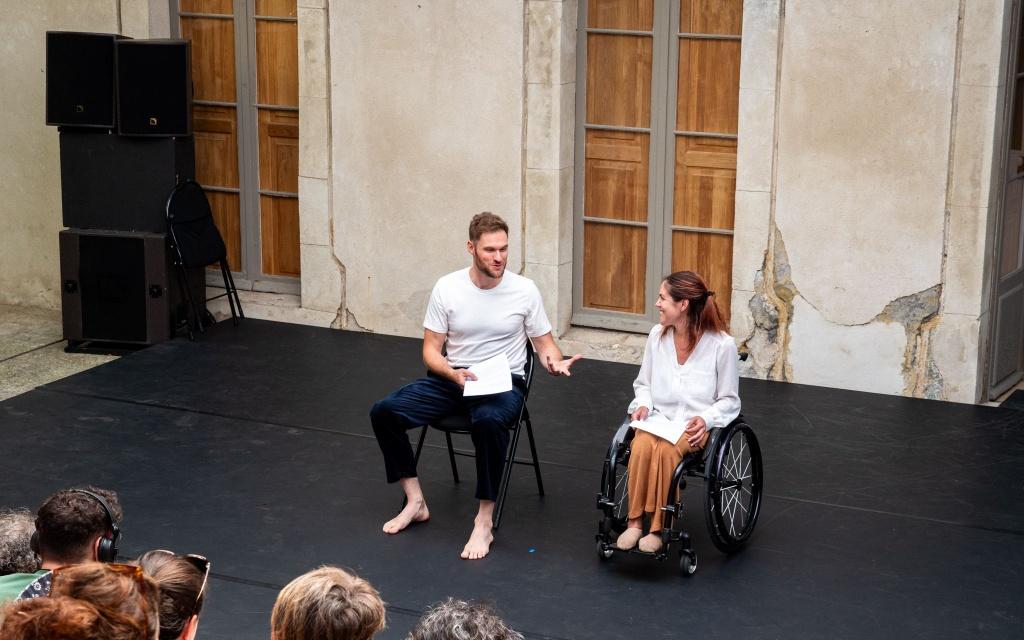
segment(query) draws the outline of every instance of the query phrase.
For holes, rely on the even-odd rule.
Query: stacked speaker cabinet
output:
[[[63,225],[69,228],[60,233],[60,257],[64,331],[70,347],[92,341],[146,345],[171,338],[185,297],[173,272],[164,207],[176,183],[195,177],[194,143],[192,138],[190,44],[183,40],[135,40],[114,34],[46,32],[46,124],[59,126]],[[204,300],[203,272],[188,275],[195,297]]]

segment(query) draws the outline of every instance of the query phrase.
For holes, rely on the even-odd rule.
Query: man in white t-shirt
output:
[[[460,556],[465,559],[478,559],[486,556],[493,541],[492,518],[510,436],[509,430],[520,413],[525,391],[524,371],[528,342],[532,341],[537,352],[537,361],[552,375],[570,375],[570,367],[581,355],[564,360],[553,338],[539,291],[531,280],[505,270],[508,254],[508,226],[499,216],[486,212],[475,215],[470,224],[467,249],[473,259],[471,266],[439,278],[431,294],[424,321],[423,359],[429,375],[406,385],[374,405],[369,417],[383,454],[388,483],[399,482],[407,498],[406,507],[382,527],[386,533],[396,534],[412,523],[426,521],[430,516],[416,472],[414,455],[406,431],[434,421],[446,415],[461,412],[469,414],[476,457],[478,511],[470,538]],[[512,391],[483,396],[463,397],[465,381],[477,379],[467,368],[501,354],[507,357],[514,382]]]

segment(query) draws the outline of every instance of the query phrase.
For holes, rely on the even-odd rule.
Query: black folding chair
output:
[[[525,465],[534,467],[539,496],[543,496],[544,492],[534,436],[527,406],[534,371],[535,357],[532,344],[527,342],[527,358],[524,371],[526,388],[520,413],[514,424],[507,426],[512,432],[507,453],[497,502],[494,513],[494,530],[499,527],[510,480],[513,464]],[[459,476],[455,456],[475,457],[475,452],[456,450],[453,446],[451,434],[471,434],[471,427],[469,416],[465,414],[453,414],[442,418],[434,423],[423,426],[414,459],[418,463],[428,429],[432,427],[445,433],[448,451],[454,482],[459,484]],[[527,434],[533,461],[515,459],[520,435],[524,426]]]
[[[204,332],[203,321],[199,314],[188,280],[187,270],[219,264],[224,282],[225,293],[206,299],[205,303],[226,296],[231,310],[233,324],[237,326],[239,317],[245,318],[228,264],[226,247],[213,219],[212,211],[201,185],[193,180],[186,180],[176,185],[169,196],[166,205],[166,216],[180,285],[186,296],[190,318],[186,318],[189,339],[194,341],[193,320],[200,333]]]

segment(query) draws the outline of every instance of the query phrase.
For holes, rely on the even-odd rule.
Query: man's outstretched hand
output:
[[[545,367],[551,375],[560,376],[571,376],[570,367],[578,360],[582,358],[582,354],[576,354],[570,358],[557,361],[553,361],[551,357],[547,355],[545,362]]]

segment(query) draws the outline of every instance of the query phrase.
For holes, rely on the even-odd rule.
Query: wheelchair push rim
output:
[[[721,443],[713,453],[706,472],[705,521],[713,543],[722,552],[731,553],[739,549],[751,535],[759,514],[762,491],[763,474],[761,453],[757,439],[751,428],[743,423],[729,425],[719,442]]]

